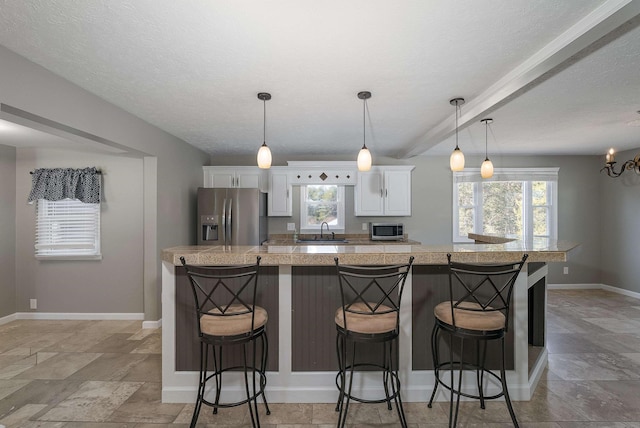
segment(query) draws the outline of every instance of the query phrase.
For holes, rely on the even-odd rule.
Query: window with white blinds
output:
[[[100,204],[84,203],[75,199],[68,199],[57,201],[51,201],[38,198],[37,208],[35,255],[37,259],[101,259],[100,244]]]

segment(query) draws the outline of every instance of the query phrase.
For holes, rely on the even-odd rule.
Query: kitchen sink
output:
[[[298,239],[295,243],[304,244],[316,245],[339,244],[344,244],[349,242],[348,240],[344,239],[332,239],[328,238],[330,239]]]

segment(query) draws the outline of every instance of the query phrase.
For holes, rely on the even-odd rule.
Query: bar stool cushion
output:
[[[478,303],[472,302],[462,302],[454,309],[455,327],[469,330],[482,331],[490,331],[499,330],[505,328],[506,319],[503,313],[499,311],[493,311],[488,306],[486,311],[481,311],[481,307]],[[434,308],[434,314],[436,318],[442,322],[453,326],[452,314],[451,307],[453,302],[447,301],[439,304]]]
[[[244,305],[236,304],[229,306],[224,315],[220,315],[221,311],[215,307],[207,313],[218,315],[202,315],[200,319],[200,327],[203,334],[214,336],[234,336],[249,333],[251,330],[252,313],[242,313],[247,310]],[[263,307],[255,306],[254,330],[258,329],[266,324],[268,319],[267,311]],[[233,315],[233,314],[241,313],[240,315]]]
[[[384,305],[380,305],[374,314],[364,303],[354,303],[346,313],[346,317],[348,330],[357,333],[371,334],[386,333],[395,330],[397,322],[397,312],[392,310],[392,308]],[[343,308],[338,308],[335,314],[335,323],[340,327],[345,329],[344,323]],[[371,307],[375,307],[375,303],[370,303]],[[356,311],[361,313],[354,313],[349,311]]]

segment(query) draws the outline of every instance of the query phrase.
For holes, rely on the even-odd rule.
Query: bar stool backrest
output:
[[[180,258],[189,279],[196,307],[196,321],[199,336],[202,337],[201,322],[202,317],[236,317],[251,314],[251,330],[248,335],[253,336],[255,316],[255,303],[256,299],[258,274],[261,257],[258,256],[255,264],[227,266],[210,266],[190,265],[186,264],[184,257]]]
[[[454,308],[459,311],[482,312],[502,312],[505,318],[505,331],[508,331],[510,317],[509,312],[513,289],[518,275],[529,256],[525,253],[520,261],[515,263],[499,264],[471,264],[452,261],[451,253],[447,255],[449,270],[449,291],[451,304],[451,313],[454,329],[456,325]]]
[[[369,316],[381,315],[395,312],[396,318],[396,331],[399,324],[399,313],[401,300],[407,276],[415,257],[411,256],[407,264],[380,266],[364,266],[340,265],[337,257],[335,261],[340,288],[345,330],[350,330],[347,321],[347,313]]]

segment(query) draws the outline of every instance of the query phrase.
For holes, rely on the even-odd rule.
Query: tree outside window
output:
[[[301,186],[301,231],[319,231],[323,222],[327,223],[333,232],[344,230],[344,186],[332,185],[309,185],[305,186]]]

